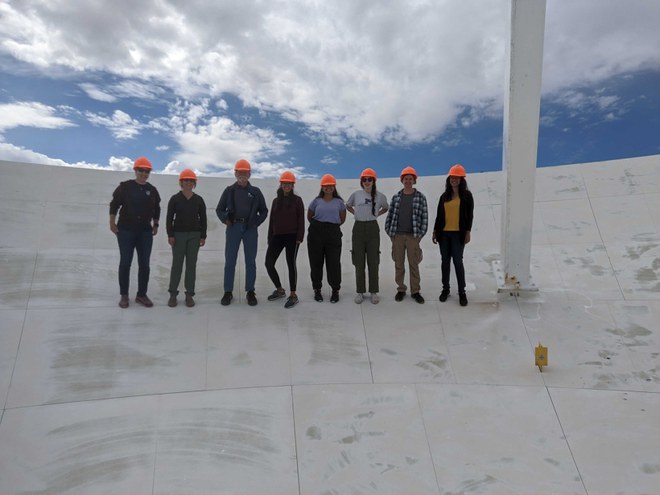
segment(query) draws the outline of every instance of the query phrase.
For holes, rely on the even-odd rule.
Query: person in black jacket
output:
[[[250,306],[254,306],[258,303],[255,292],[256,272],[256,259],[258,244],[258,227],[266,220],[268,212],[264,197],[259,188],[250,184],[251,166],[247,160],[239,159],[234,166],[235,183],[229,186],[223,191],[216,209],[216,213],[221,222],[226,225],[225,265],[224,270],[224,294],[221,300],[222,305],[229,305],[233,298],[233,290],[236,265],[240,244],[243,244],[246,269],[245,274],[245,280],[246,300]]]
[[[143,156],[134,161],[135,179],[122,182],[115,190],[110,205],[109,217],[110,229],[117,237],[120,253],[119,275],[120,295],[119,307],[126,308],[130,305],[128,296],[130,272],[134,251],[137,252],[139,269],[138,274],[138,288],[135,302],[147,307],[154,306],[147,293],[150,271],[150,258],[154,236],[157,234],[160,214],[160,197],[156,188],[147,182],[152,166],[149,160]],[[119,221],[115,220],[119,212]]]
[[[453,259],[457,280],[460,305],[465,307],[468,303],[465,291],[466,284],[463,260],[464,245],[470,242],[473,218],[474,202],[473,197],[467,186],[465,168],[457,164],[451,167],[446,182],[446,189],[439,199],[432,237],[433,244],[439,244],[442,259],[441,266],[443,288],[439,298],[440,302],[445,302],[450,294],[450,264]]]
[[[202,197],[194,193],[197,182],[197,176],[191,169],[184,169],[179,176],[181,191],[171,197],[168,204],[166,223],[168,242],[172,249],[173,257],[170,278],[168,307],[177,307],[178,288],[182,273],[184,261],[186,266],[184,283],[185,289],[185,305],[192,308],[195,304],[193,297],[195,293],[196,269],[197,258],[200,247],[204,246],[207,235],[207,223],[206,206]]]

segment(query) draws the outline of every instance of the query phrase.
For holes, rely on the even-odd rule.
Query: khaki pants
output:
[[[410,291],[412,295],[421,291],[421,281],[419,269],[419,265],[423,257],[422,249],[420,247],[421,238],[416,238],[411,234],[397,234],[391,238],[392,242],[392,258],[395,264],[395,280],[398,292],[406,292],[407,288],[404,282],[405,274],[405,259],[407,254],[408,263],[410,272]]]

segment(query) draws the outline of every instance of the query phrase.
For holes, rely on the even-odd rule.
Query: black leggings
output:
[[[297,275],[296,260],[299,247],[299,243],[297,243],[297,234],[283,234],[281,235],[273,235],[269,242],[266,254],[265,265],[269,276],[276,288],[282,287],[279,275],[275,267],[276,262],[283,249],[287,249],[285,254],[288,269],[289,279],[290,291],[296,291],[297,281]]]

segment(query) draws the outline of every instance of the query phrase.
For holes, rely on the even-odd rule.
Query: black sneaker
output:
[[[288,309],[294,306],[298,303],[298,299],[297,295],[291,295],[287,300],[284,306],[284,307]]]
[[[333,290],[332,293],[330,300],[331,303],[335,303],[339,301],[339,291]]]
[[[399,302],[403,300],[406,294],[405,293],[405,292],[398,291],[395,297],[395,301]]]
[[[178,303],[176,295],[170,295],[167,305],[170,307],[176,307]]]
[[[468,301],[465,293],[463,292],[464,293],[459,293],[459,301],[461,306],[466,306],[468,305]]]
[[[246,298],[249,306],[256,306],[258,303],[256,296],[254,291],[248,291],[246,295]]]
[[[272,294],[267,297],[268,302],[269,301],[274,301],[282,298],[286,296],[286,293],[283,288],[282,290],[277,289],[275,290],[274,290]]]
[[[231,302],[233,298],[233,296],[232,292],[225,292],[221,300],[221,304],[225,306],[228,306]]]
[[[439,297],[439,301],[441,302],[445,302],[447,299],[450,293],[448,289],[443,289]]]
[[[425,301],[421,294],[418,292],[411,295],[411,296],[416,302],[420,304],[424,304]]]
[[[315,290],[314,293],[314,300],[318,302],[323,302],[323,297],[320,290]]]
[[[190,295],[186,294],[185,299],[185,303],[187,307],[193,307],[195,306],[195,302],[192,296],[193,295]]]

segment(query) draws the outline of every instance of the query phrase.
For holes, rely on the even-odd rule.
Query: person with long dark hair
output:
[[[460,306],[466,306],[468,302],[465,290],[466,286],[463,260],[464,246],[470,242],[473,219],[474,202],[473,197],[467,186],[466,173],[463,166],[456,164],[450,168],[446,183],[446,188],[439,200],[432,238],[434,244],[439,244],[441,255],[442,291],[439,297],[440,302],[445,302],[450,294],[450,265],[453,260],[458,288]]]
[[[335,303],[339,301],[339,292],[341,284],[341,261],[342,233],[340,227],[346,219],[346,206],[336,189],[336,180],[331,174],[325,174],[321,180],[321,189],[318,196],[309,204],[307,218],[310,223],[307,240],[310,271],[315,301],[322,302],[323,297],[321,292],[324,262],[326,266],[327,281],[332,290],[330,302]]]
[[[265,265],[269,276],[276,288],[268,298],[270,302],[286,297],[286,292],[281,283],[279,275],[275,267],[276,262],[281,252],[285,250],[289,281],[290,294],[285,304],[285,308],[290,308],[298,304],[298,298],[296,293],[297,277],[296,259],[300,245],[304,237],[304,205],[302,199],[293,191],[296,179],[294,174],[289,171],[284,171],[279,178],[280,186],[277,190],[277,195],[272,204],[268,232],[268,246],[265,261]]]
[[[379,279],[380,243],[380,229],[376,218],[387,212],[389,207],[387,197],[376,189],[377,174],[372,168],[365,168],[360,175],[360,183],[361,189],[351,194],[346,204],[348,211],[354,215],[355,220],[352,232],[352,262],[355,267],[356,281],[356,291],[355,304],[362,304],[366,290],[365,263],[368,267],[369,277],[368,291],[371,295],[371,302],[376,305],[379,301]]]

